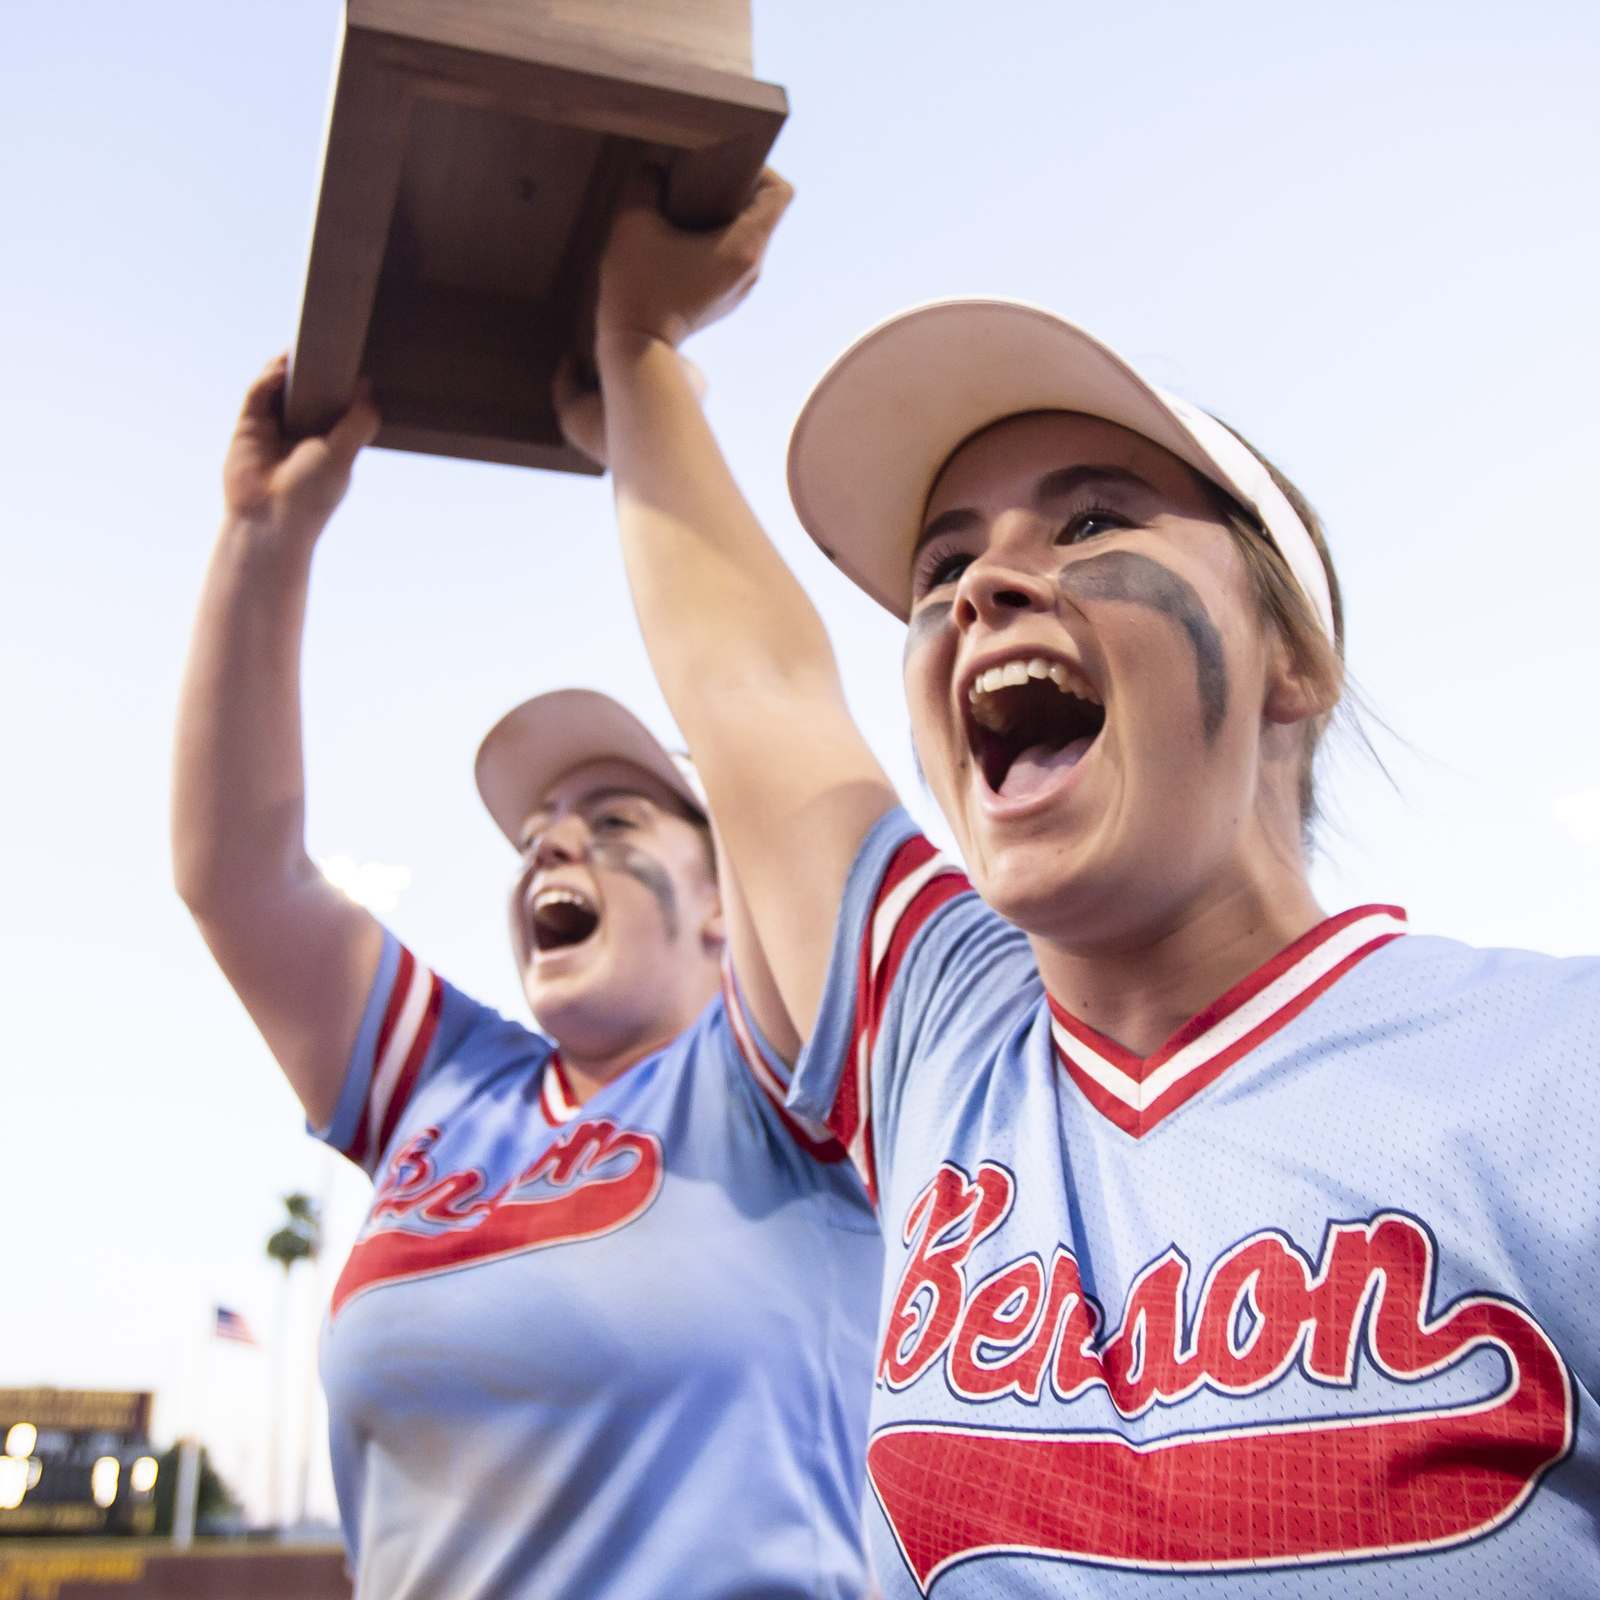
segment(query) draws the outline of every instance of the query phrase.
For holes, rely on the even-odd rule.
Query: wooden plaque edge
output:
[[[347,20],[340,40],[319,179],[318,198],[284,403],[285,428],[295,437],[324,431],[347,407],[359,375],[400,182],[407,124],[415,99],[425,95],[508,109],[634,141],[667,165],[667,210],[683,223],[707,223],[732,213],[757,176],[787,115],[788,101],[782,86],[708,68],[632,60],[597,49],[550,44],[512,59],[414,37],[375,33]],[[579,452],[539,442],[499,439],[413,424],[396,424],[380,431],[378,446],[590,473],[600,470]],[[575,303],[573,315],[586,322],[589,309]],[[578,295],[584,286],[568,282],[562,294]]]

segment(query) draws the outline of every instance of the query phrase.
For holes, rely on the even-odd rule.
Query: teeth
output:
[[[556,887],[541,891],[535,898],[533,904],[535,910],[540,910],[552,904],[565,903],[576,905],[584,909],[589,909],[588,902],[581,896],[569,890]]]
[[[973,716],[983,726],[994,732],[1004,732],[1010,721],[1004,714],[998,704],[986,697],[974,702]]]
[[[1006,680],[1004,667],[994,667],[978,675],[969,690],[969,699],[975,702],[980,695],[989,694],[1004,686]]]
[[[1102,703],[1100,697],[1086,679],[1069,668],[1063,667],[1061,680],[1057,684],[1058,688],[1079,698],[1097,705]]]
[[[1050,661],[1040,656],[1024,660],[1018,659],[989,668],[976,676],[968,691],[969,703],[973,706],[975,718],[984,726],[1001,732],[1010,720],[1003,716],[998,707],[987,703],[986,698],[1002,688],[1021,686],[1033,679],[1048,680],[1060,691],[1098,705],[1103,703],[1100,696],[1083,676],[1064,663]]]

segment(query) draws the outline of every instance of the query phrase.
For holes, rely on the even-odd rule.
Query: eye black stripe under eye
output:
[[[915,649],[938,633],[953,613],[953,601],[931,601],[915,607],[908,619],[903,658],[908,658]]]

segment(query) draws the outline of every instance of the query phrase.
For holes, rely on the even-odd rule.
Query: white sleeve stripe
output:
[[[871,1104],[871,1068],[872,1040],[864,1031],[857,1042],[857,1069],[856,1073],[857,1123],[848,1146],[848,1153],[852,1163],[867,1184],[875,1204],[875,1177],[872,1167],[872,1156],[869,1144],[872,1127]]]
[[[408,990],[382,1058],[376,1066],[369,1095],[369,1124],[371,1140],[375,1148],[386,1121],[389,1104],[426,1012],[432,981],[432,973],[421,961],[414,961]]]
[[[725,1007],[736,1042],[750,1070],[767,1093],[781,1106],[786,1102],[787,1086],[776,1077],[756,1043],[749,1029],[738,990],[729,970],[725,969]]]
[[[856,997],[858,1007],[875,994],[882,980],[884,963],[900,925],[919,894],[932,882],[943,875],[957,875],[957,869],[936,852],[887,892],[871,916],[869,939],[869,959],[864,979],[868,987],[865,993]],[[875,1206],[877,1201],[873,1151],[872,1078],[872,1053],[876,1043],[876,1027],[858,1015],[855,1054],[855,1118],[846,1146],[848,1157],[862,1177]]]
[[[954,870],[944,858],[936,854],[920,867],[914,870],[886,896],[873,915],[870,972],[876,976],[902,917],[918,893],[935,877]]]

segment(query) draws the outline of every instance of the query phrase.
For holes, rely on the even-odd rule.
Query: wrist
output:
[[[595,363],[603,392],[612,393],[643,367],[659,363],[688,369],[690,365],[675,343],[660,334],[629,328],[597,331],[595,350]]]
[[[634,359],[655,348],[662,348],[676,353],[682,338],[672,327],[657,328],[641,323],[610,323],[602,314],[596,329],[596,363],[606,356]]]
[[[309,567],[312,553],[328,519],[285,518],[268,510],[244,511],[230,509],[225,512],[219,533],[219,545],[254,569],[281,569],[292,576]]]

